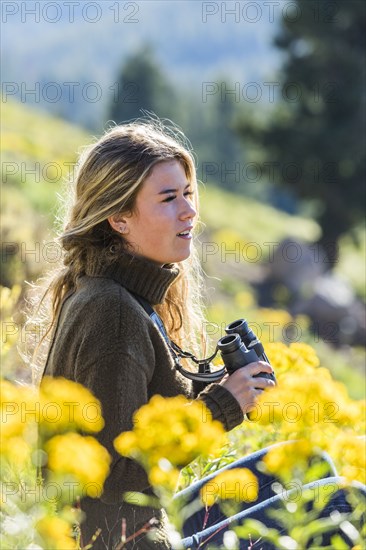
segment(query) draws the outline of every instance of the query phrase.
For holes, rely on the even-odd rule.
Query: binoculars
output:
[[[226,369],[229,375],[238,369],[246,366],[247,364],[261,360],[269,363],[268,357],[266,356],[263,345],[253,332],[249,327],[245,319],[240,319],[231,323],[225,328],[226,336],[222,337],[217,343],[217,347],[221,353],[222,358]],[[253,376],[270,379],[276,382],[275,375],[263,372]]]

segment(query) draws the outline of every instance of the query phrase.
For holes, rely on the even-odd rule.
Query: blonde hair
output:
[[[40,343],[45,342],[56,322],[65,295],[76,286],[77,279],[84,274],[85,266],[89,253],[98,250],[98,260],[106,264],[116,261],[121,252],[128,247],[122,236],[112,229],[108,221],[110,216],[134,211],[137,194],[145,180],[157,163],[172,160],[180,161],[194,192],[195,207],[198,212],[198,199],[195,163],[188,140],[176,127],[167,127],[157,119],[144,121],[140,120],[110,128],[97,142],[84,148],[71,181],[72,193],[67,193],[69,201],[66,212],[64,228],[58,237],[63,252],[61,264],[49,274],[42,286],[35,287],[39,297],[37,309],[37,324],[47,326]],[[179,264],[180,274],[168,290],[164,302],[156,307],[171,338],[184,348],[189,348],[199,355],[203,350],[205,342],[203,335],[204,318],[201,297],[202,276],[198,256],[193,244],[191,258]],[[38,380],[45,360],[48,345],[38,345],[33,357],[34,381]]]

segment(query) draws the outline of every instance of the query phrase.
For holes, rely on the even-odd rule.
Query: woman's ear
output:
[[[110,225],[114,230],[121,234],[126,234],[128,230],[126,220],[126,218],[118,214],[115,214],[107,218]]]

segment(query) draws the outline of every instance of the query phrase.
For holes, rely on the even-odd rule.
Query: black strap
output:
[[[217,347],[215,353],[206,359],[197,359],[193,354],[184,351],[174,342],[168,336],[163,323],[160,317],[154,310],[149,302],[141,296],[130,291],[130,292],[143,308],[157,327],[165,340],[172,356],[176,369],[188,379],[199,382],[211,383],[221,380],[227,371],[223,368],[215,372],[211,372],[210,363],[216,355],[218,351]],[[188,358],[195,362],[198,366],[198,374],[185,370],[180,363],[180,358]]]

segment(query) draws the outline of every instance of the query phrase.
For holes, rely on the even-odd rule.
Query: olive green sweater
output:
[[[90,256],[85,269],[85,275],[79,278],[76,289],[65,297],[51,343],[44,374],[54,376],[61,376],[80,383],[87,387],[101,402],[105,426],[97,438],[106,447],[112,458],[110,474],[106,481],[101,499],[84,498],[80,504],[87,517],[82,525],[83,545],[87,544],[98,527],[102,532],[92,549],[114,549],[120,536],[122,518],[126,518],[127,534],[133,534],[153,516],[161,518],[161,512],[124,503],[121,495],[126,491],[151,492],[145,471],[136,462],[118,455],[113,446],[113,441],[121,432],[133,429],[132,417],[134,412],[156,394],[168,397],[180,394],[193,398],[192,383],[176,371],[168,348],[161,334],[146,312],[129,291],[144,297],[152,305],[161,304],[169,287],[179,274],[179,270],[174,264],[161,268],[146,260],[123,253],[119,261],[107,266],[102,264],[96,255]],[[226,389],[217,384],[212,384],[199,394],[198,399],[203,400],[214,418],[222,422],[226,430],[230,430],[243,420],[243,414],[237,401]],[[158,533],[160,541],[153,543],[145,535],[127,548],[170,548],[161,529]]]

